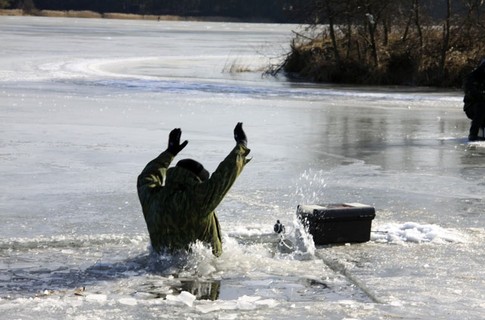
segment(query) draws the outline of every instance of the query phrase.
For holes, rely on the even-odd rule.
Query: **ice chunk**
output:
[[[257,306],[256,306],[255,302],[262,298],[258,296],[247,296],[245,295],[237,299],[237,308],[243,310],[251,310],[256,309]]]
[[[206,313],[215,312],[213,311],[221,310],[221,305],[220,303],[208,302],[196,306],[196,310],[200,312],[205,314]]]
[[[180,302],[185,304],[190,307],[191,307],[196,299],[196,296],[195,296],[190,293],[186,291],[182,291],[180,294],[176,295],[167,295],[166,300],[169,301]]]

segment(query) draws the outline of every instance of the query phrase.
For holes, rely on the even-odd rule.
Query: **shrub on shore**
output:
[[[283,70],[292,77],[320,82],[377,85],[398,85],[452,87],[457,88],[461,87],[464,76],[474,68],[485,55],[480,49],[471,47],[469,43],[456,41],[453,47],[448,49],[445,67],[441,69],[439,63],[442,50],[441,37],[437,32],[434,36],[430,35],[427,42],[421,48],[417,43],[416,39],[405,44],[396,36],[385,45],[381,45],[376,49],[379,53],[379,62],[377,66],[368,59],[364,59],[362,55],[368,55],[362,50],[352,50],[347,54],[337,60],[330,40],[322,41],[326,37],[321,34],[318,38],[310,39],[297,35],[291,45],[290,51],[278,69]],[[337,40],[337,44],[342,51],[347,45],[345,37]]]
[[[72,10],[66,11],[41,10],[39,11],[38,11],[36,15],[42,16],[55,17],[63,17],[84,18],[101,18],[102,16],[101,14],[93,11],[89,11],[85,10],[81,11],[76,11]]]
[[[474,68],[485,56],[485,36],[483,19],[484,3],[475,1],[468,8],[450,0],[440,7],[426,7],[421,0],[406,2],[395,0],[384,1],[372,0],[361,1],[362,6],[353,6],[354,0],[325,0],[315,2],[315,6],[308,9],[309,26],[304,33],[297,33],[291,44],[291,49],[281,65],[277,66],[275,70],[284,70],[289,75],[313,81],[339,83],[379,85],[409,85],[416,86],[461,87],[464,76]],[[442,9],[439,15],[431,9]]]

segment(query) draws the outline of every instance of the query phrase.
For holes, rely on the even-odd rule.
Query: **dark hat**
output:
[[[203,166],[203,165],[196,161],[192,159],[181,159],[175,166],[180,167],[186,169],[190,171],[199,177],[201,181],[205,181],[209,179],[210,174],[209,173]]]

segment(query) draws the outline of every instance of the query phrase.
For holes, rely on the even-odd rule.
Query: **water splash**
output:
[[[303,172],[300,176],[296,185],[295,198],[300,201],[296,201],[301,204],[313,204],[322,203],[325,198],[325,190],[327,185],[325,179],[325,174],[322,170],[318,170],[308,169]]]

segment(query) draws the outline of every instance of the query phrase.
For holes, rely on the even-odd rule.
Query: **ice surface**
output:
[[[103,294],[90,294],[86,296],[86,300],[89,301],[91,301],[101,303],[101,304],[106,302],[108,298],[107,299],[107,295]]]
[[[101,20],[28,17],[1,17],[0,98],[0,310],[10,318],[33,319],[215,319],[401,319],[481,319],[485,313],[484,198],[483,153],[466,141],[469,123],[462,111],[462,92],[427,88],[369,88],[288,82],[285,78],[261,77],[261,70],[288,50],[294,25]],[[194,244],[191,253],[156,256],[150,254],[148,237],[135,190],[136,177],[146,163],[161,152],[171,128],[182,127],[184,138],[190,141],[183,156],[198,159],[212,172],[233,145],[232,127],[243,120],[253,158],[217,211],[224,239],[224,254],[216,259],[203,244]],[[316,247],[295,219],[297,204],[362,203],[377,208],[370,243]],[[294,250],[278,251],[279,236],[272,232],[277,218],[287,227],[285,237],[295,245]],[[254,72],[230,73],[231,66],[248,68]]]
[[[470,150],[481,153],[485,153],[485,141],[473,141],[475,142],[470,142],[467,144],[467,148]]]

